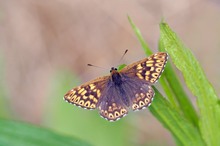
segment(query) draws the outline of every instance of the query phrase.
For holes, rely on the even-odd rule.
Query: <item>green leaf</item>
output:
[[[166,23],[162,23],[160,24],[161,34],[161,39],[163,40],[163,44],[164,48],[169,54],[177,68],[181,71],[184,77],[186,84],[195,97],[197,97],[197,102],[199,109],[200,113],[199,126],[202,136],[208,146],[215,146],[220,145],[220,112],[220,108],[218,105],[218,98],[212,86],[207,79],[201,67],[198,62],[195,58],[192,53],[189,49],[185,47],[176,35],[169,27]]]
[[[120,71],[122,69],[126,66],[126,64],[122,64],[118,66],[118,70]]]
[[[166,80],[167,80],[168,84],[168,86],[172,89],[170,89],[174,95],[176,97],[174,97],[181,111],[185,117],[186,118],[194,124],[194,126],[198,127],[198,116],[195,109],[194,108],[189,98],[186,94],[184,90],[182,85],[181,85],[179,80],[177,77],[176,73],[175,73],[173,68],[172,67],[170,59],[169,59],[166,66],[166,71],[164,72]],[[164,39],[160,39],[159,47],[160,51],[165,51],[163,44]],[[168,96],[170,93],[165,91]],[[169,99],[171,99],[170,97]]]
[[[201,146],[205,145],[202,139],[198,129],[194,127],[191,123],[182,116],[179,113],[160,93],[156,88],[154,88],[155,94],[155,98],[152,104],[149,108],[155,117],[156,116],[159,121],[168,129],[169,129],[175,138],[177,140],[178,140],[179,145],[192,146]]]
[[[141,32],[140,31],[135,25],[129,16],[128,17],[129,23],[131,24],[132,28],[134,31],[138,39],[141,44],[142,47],[145,52],[146,55],[151,55],[152,53],[152,52],[143,38]]]
[[[47,129],[35,126],[30,124],[18,122],[7,120],[0,119],[0,145],[9,146],[62,146],[91,146],[91,145],[81,140],[72,137],[68,137],[57,134]]]

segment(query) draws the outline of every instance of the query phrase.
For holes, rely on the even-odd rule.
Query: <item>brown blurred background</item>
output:
[[[125,49],[129,50],[122,63],[128,64],[145,57],[139,42],[135,36],[127,19],[128,14],[140,29],[144,37],[154,52],[158,51],[157,50],[159,35],[159,22],[163,18],[179,36],[183,41],[192,51],[197,58],[204,69],[208,78],[215,88],[218,95],[220,95],[220,69],[219,64],[220,60],[219,56],[220,52],[220,2],[212,0],[169,0],[163,1],[141,0],[123,0],[119,1],[93,0],[37,0],[0,0],[0,51],[3,64],[4,77],[2,81],[7,89],[7,99],[9,107],[15,118],[24,121],[41,124],[48,96],[50,94],[51,78],[57,71],[64,70],[68,70],[77,75],[82,83],[96,77],[106,74],[111,66],[117,65],[119,60]],[[149,127],[154,127],[155,131],[149,131],[139,127],[137,123],[133,123],[139,130],[138,139],[144,141],[143,132],[148,134],[152,140],[159,133],[167,140],[167,144],[173,144],[168,132],[149,114]],[[87,62],[107,68],[106,70],[96,68],[86,67]],[[68,90],[73,87],[67,87]],[[138,122],[141,122],[141,116]]]

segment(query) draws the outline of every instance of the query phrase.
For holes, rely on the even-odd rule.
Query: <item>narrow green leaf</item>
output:
[[[194,108],[189,98],[185,92],[173,68],[172,69],[171,61],[169,60],[166,66],[166,72],[164,72],[166,80],[167,80],[169,85],[171,88],[171,89],[175,95],[176,100],[178,103],[179,107],[183,113],[186,118],[190,121],[197,127],[198,127],[198,116],[195,109]],[[160,38],[159,48],[161,51],[165,51],[163,44],[163,40],[161,39]]]
[[[169,84],[169,82],[167,82],[166,77],[166,72],[167,72],[166,70],[168,70],[166,65],[165,70],[164,72],[161,77],[162,79],[159,80],[160,83],[163,88],[163,89],[166,94],[169,101],[172,105],[173,106],[177,109],[179,108],[178,103],[177,105],[176,97],[172,89]]]
[[[197,128],[196,128],[187,120],[174,108],[172,106],[159,92],[156,88],[154,88],[155,92],[155,98],[152,104],[149,108],[150,108],[150,110],[166,128],[170,130],[173,135],[178,141],[181,145],[188,146],[201,146],[205,145]]]
[[[195,58],[192,53],[189,49],[185,47],[176,35],[169,27],[166,23],[162,23],[160,24],[161,32],[161,40],[163,40],[163,45],[166,51],[168,52],[177,68],[181,71],[184,77],[186,84],[188,87],[197,98],[197,103],[200,111],[200,115],[199,126],[202,136],[208,146],[215,146],[220,145],[220,122],[220,109],[217,103],[218,102],[218,98],[212,86],[207,79],[203,71],[198,62]]]
[[[68,137],[57,134],[49,130],[43,128],[28,124],[24,123],[7,120],[4,120],[0,119],[0,145],[7,146],[91,146],[91,145],[81,140],[72,137]]]
[[[142,47],[145,52],[146,55],[151,55],[152,53],[152,52],[143,38],[141,32],[140,31],[135,25],[129,16],[128,17],[129,23],[131,24],[132,28],[134,31],[138,39],[141,44]]]

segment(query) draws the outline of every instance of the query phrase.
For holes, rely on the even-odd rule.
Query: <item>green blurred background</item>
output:
[[[155,146],[166,145],[174,145],[172,137],[152,115],[146,110],[131,113],[123,119],[113,123],[100,118],[97,110],[89,111],[73,106],[63,101],[63,95],[73,87],[96,77],[108,74],[110,67],[118,65],[119,60],[125,49],[130,50],[121,63],[128,64],[141,59],[145,57],[140,45],[135,36],[127,19],[127,13],[141,30],[145,38],[155,53],[157,50],[157,44],[159,37],[159,29],[158,25],[162,17],[165,18],[171,27],[178,33],[181,38],[191,49],[200,62],[204,69],[206,74],[216,90],[218,95],[220,95],[220,68],[218,67],[220,50],[220,2],[212,0],[208,1],[202,0],[181,0],[153,1],[149,0],[129,1],[124,0],[120,1],[108,1],[96,0],[88,1],[76,0],[68,1],[50,0],[46,1],[24,0],[19,1],[13,0],[0,0],[0,7],[0,118],[11,119],[31,123],[45,127],[62,134],[77,137],[86,141],[96,146],[116,146],[151,145]],[[105,69],[94,68],[85,66],[89,63],[104,67]],[[156,86],[162,92],[158,84]]]

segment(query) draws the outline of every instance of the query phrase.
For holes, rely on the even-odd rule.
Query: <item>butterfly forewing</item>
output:
[[[102,92],[107,84],[106,85],[107,80],[108,82],[109,76],[103,76],[105,77],[101,77],[86,83],[82,85],[72,89],[65,94],[64,99],[65,100],[70,103],[81,107],[83,108],[90,109],[95,109],[97,106],[97,104],[102,94]]]
[[[149,57],[137,62],[127,66],[123,69],[120,71],[132,77],[137,77],[140,79],[146,80],[149,84],[152,84],[156,82],[159,78],[164,69],[166,63],[168,58],[168,54],[167,53],[159,52],[150,56]]]

